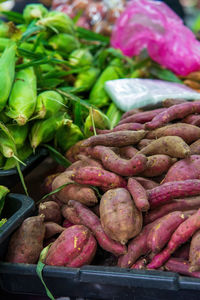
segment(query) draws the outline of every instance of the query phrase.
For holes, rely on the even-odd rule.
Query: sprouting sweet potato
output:
[[[116,188],[118,189],[113,189],[108,191],[102,196],[100,204],[100,218],[102,226],[106,234],[112,239],[121,243],[122,244],[126,244],[128,240],[136,236],[141,231],[142,227],[142,215],[140,211],[136,207],[133,202],[129,193],[126,189],[120,188]]]
[[[151,208],[154,207],[164,204],[169,201],[177,198],[191,196],[200,195],[200,180],[196,179],[191,179],[193,180],[187,180],[175,182],[169,182],[161,185],[148,191],[148,199],[150,203]]]
[[[61,210],[63,217],[65,218],[73,224],[78,225],[82,225],[81,220],[76,211],[74,207],[67,205],[63,205],[62,209]]]
[[[181,121],[184,123],[191,124],[191,125],[200,126],[200,115],[198,114],[193,114],[189,115]]]
[[[131,267],[130,269],[145,269],[148,262],[147,258],[141,258],[135,262]]]
[[[161,109],[157,109],[149,111],[142,112],[132,115],[128,116],[125,118],[121,119],[121,121],[117,124],[119,125],[127,123],[142,123],[142,124],[150,121],[157,115],[160,113],[165,111],[167,109],[163,108],[159,108]]]
[[[85,167],[80,169],[79,169],[72,177],[74,181],[80,184],[82,184],[98,186],[102,188],[110,189],[118,187],[126,187],[126,181],[120,176],[111,172],[95,167]],[[72,199],[73,198],[74,200],[74,197],[70,198]]]
[[[174,164],[168,171],[162,183],[166,183],[168,182],[185,180],[190,179],[200,179],[200,155],[192,155],[188,158],[186,158],[179,161]]]
[[[149,210],[150,206],[148,200],[147,192],[146,191],[143,187],[138,181],[133,178],[129,178],[128,180],[128,184],[127,186],[130,193],[133,199],[135,204],[139,211],[145,211]]]
[[[43,248],[43,242],[45,234],[44,215],[40,215],[38,216],[30,217],[24,220],[22,224],[16,232],[12,236],[9,243],[8,250],[6,258],[6,261],[14,263],[23,263],[34,264],[36,263]]]
[[[97,134],[105,134],[114,132],[131,130],[132,131],[136,131],[144,129],[144,124],[136,123],[124,123],[126,124],[122,124],[115,127],[111,130],[106,130],[96,129]]]
[[[65,155],[68,160],[72,162],[74,162],[78,160],[78,157],[76,157],[80,154],[87,154],[87,148],[83,148],[82,146],[82,142],[85,140],[80,140],[82,141],[79,141],[68,150],[67,151]]]
[[[74,225],[75,224],[71,223],[68,219],[65,219],[63,222],[62,227],[67,228],[68,228]]]
[[[96,252],[97,244],[95,239],[89,229],[84,226],[80,225],[75,225],[64,230],[52,245],[48,251],[45,261],[46,265],[58,266],[73,267],[80,267],[87,264],[90,264]]]
[[[103,168],[103,167],[100,161],[98,161],[82,154],[76,156],[80,160],[78,160],[70,165],[66,170],[67,172],[70,171],[75,171],[83,167],[89,166],[100,167],[98,168]]]
[[[148,224],[159,218],[160,218],[171,212],[181,210],[181,211],[194,210],[198,209],[200,206],[200,197],[198,196],[194,197],[190,197],[181,199],[175,199],[171,202],[163,205],[159,207],[159,210],[156,206],[156,208],[149,211],[144,217],[144,224]]]
[[[192,215],[182,223],[181,223],[172,235],[170,240],[165,249],[154,257],[151,262],[147,267],[150,269],[156,269],[163,265],[170,257],[173,252],[179,247],[190,239],[196,231],[200,229],[200,208],[196,213]]]
[[[143,171],[142,176],[150,177],[154,177],[162,175],[162,174],[167,172],[171,165],[173,165],[177,160],[176,158],[172,158],[167,155],[157,154],[158,155],[153,155],[148,157],[146,170]]]
[[[86,226],[92,231],[95,236],[97,240],[99,245],[105,250],[112,253],[117,256],[122,255],[120,254],[125,254],[127,250],[125,246],[120,244],[120,243],[115,241],[108,237],[104,231],[100,221],[98,217],[90,210],[79,202],[72,200],[69,201],[69,206],[72,206],[75,210],[77,214],[79,219],[80,219],[82,224]]]
[[[58,177],[57,176],[54,180],[52,184],[52,189],[54,190],[58,188],[63,185],[68,183],[69,184],[64,187],[60,190],[60,191],[56,193],[56,197],[61,201],[66,204],[70,199],[74,199],[87,205],[87,206],[91,206],[95,205],[98,201],[94,191],[92,188],[78,184],[74,183],[73,182],[70,178],[73,173],[73,171],[62,172]]]
[[[154,188],[160,185],[159,184],[159,183],[156,182],[152,180],[146,178],[140,177],[134,177],[134,179],[135,179],[147,190],[153,189]]]
[[[121,131],[105,134],[100,134],[95,136],[91,136],[91,137],[83,141],[82,142],[82,147],[94,146],[98,145],[114,147],[116,146],[118,147],[122,147],[131,145],[136,144],[146,135],[146,131],[142,130],[137,130],[139,131]]]
[[[50,221],[54,222],[58,224],[60,224],[61,220],[61,214],[59,205],[55,202],[53,201],[50,201],[46,202],[40,203],[39,208],[38,210],[39,214],[43,214],[45,217],[45,221]]]
[[[175,211],[173,212],[168,214],[161,218],[160,220],[150,231],[147,238],[147,243],[148,247],[153,253],[157,253],[161,251],[163,247],[167,244],[173,233],[179,225],[183,222],[188,218],[188,215],[180,211]]]
[[[189,255],[189,261],[191,265],[190,271],[200,271],[200,230],[198,230],[193,236],[191,241]]]
[[[162,105],[163,103],[163,107],[168,108],[174,105],[180,104],[185,102],[188,100],[176,98],[175,99],[171,98],[166,98],[168,99],[163,100]]]
[[[130,110],[126,112],[122,115],[121,119],[124,119],[132,115],[142,112],[141,109],[139,109],[135,108],[135,109]]]
[[[188,144],[190,144],[200,138],[200,128],[196,126],[190,124],[180,123],[175,123],[177,124],[173,124],[165,126],[161,128],[158,128],[152,131],[148,132],[146,138],[149,139],[156,139],[165,136],[177,136],[181,138]]]
[[[200,113],[200,101],[196,101],[192,102],[189,102],[183,103],[170,107],[164,111],[156,115],[150,122],[146,123],[145,127],[148,129],[152,130],[160,127],[174,120],[178,119],[182,119],[188,115],[191,114],[196,113]]]
[[[153,141],[147,146],[138,152],[138,154],[151,155],[159,154],[163,154],[176,158],[184,158],[190,155],[190,148],[183,140],[183,139],[177,136],[167,136],[165,137],[161,137],[156,140]]]
[[[191,267],[188,261],[180,258],[170,258],[165,264],[164,266],[166,271],[175,272],[184,275],[192,277],[200,278],[200,272],[192,272],[190,271],[190,267]]]
[[[59,233],[63,232],[66,229],[64,228],[58,224],[54,222],[49,221],[51,222],[47,222],[43,223],[45,224],[45,239],[46,239],[50,238]]]
[[[174,252],[172,256],[176,258],[180,258],[186,260],[190,259],[189,258],[190,244],[191,243],[186,243],[184,244]]]
[[[104,168],[117,174],[124,176],[132,176],[137,175],[142,172],[146,169],[146,164],[147,160],[146,156],[142,155],[138,155],[136,154],[135,156],[128,160],[120,157],[113,151],[109,148],[104,146],[96,146],[90,149],[92,150],[89,153],[92,157],[101,160],[102,164],[103,164]]]
[[[138,143],[137,148],[140,150],[147,146],[151,143],[152,143],[153,140],[151,139],[144,138],[146,139],[143,139]]]
[[[195,154],[200,155],[200,139],[199,139],[190,145],[191,153],[193,156]]]
[[[124,147],[118,148],[119,150],[119,152],[118,152],[121,157],[125,159],[131,159],[138,151],[137,149],[132,146],[126,146]]]

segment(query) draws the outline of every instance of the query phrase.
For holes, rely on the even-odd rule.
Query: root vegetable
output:
[[[167,172],[171,165],[173,165],[177,160],[176,158],[172,158],[167,155],[163,155],[160,154],[151,156],[148,157],[147,166],[142,175],[148,177],[154,177],[162,175],[162,174]]]
[[[165,111],[167,109],[163,108],[158,109],[152,110],[150,111],[140,112],[133,115],[128,116],[125,118],[121,119],[121,121],[117,124],[119,125],[127,123],[142,123],[142,124],[150,121],[156,116],[160,113]]]
[[[146,178],[140,177],[134,177],[134,179],[135,179],[147,190],[153,189],[154,188],[160,185],[156,182],[152,180]]]
[[[148,201],[148,197],[146,191],[143,187],[138,181],[133,178],[129,178],[127,187],[130,193],[133,198],[134,202],[136,206],[139,210],[140,211],[146,211],[148,210],[150,206]]]
[[[179,98],[175,99],[171,99],[169,98],[167,99],[166,99],[162,102],[163,106],[163,107],[168,108],[174,105],[180,104],[185,102],[188,100],[182,99],[177,99]]]
[[[135,262],[131,267],[131,269],[145,269],[148,262],[149,261],[145,258],[141,258]]]
[[[193,114],[189,115],[181,121],[184,123],[191,124],[191,125],[200,126],[200,115],[198,114]]]
[[[51,238],[52,237],[56,234],[63,232],[66,229],[54,222],[46,222],[44,223],[45,227],[45,239]]]
[[[180,258],[170,258],[165,265],[165,270],[172,272],[180,273],[181,274],[192,277],[200,278],[200,272],[191,272],[190,270],[190,266],[189,262]]]
[[[132,146],[128,146],[119,148],[118,147],[119,151],[119,155],[123,158],[127,159],[131,159],[138,151],[137,149]]]
[[[122,124],[117,126],[111,130],[106,130],[96,129],[96,132],[99,134],[105,134],[114,132],[123,131],[128,131],[126,130],[135,131],[142,130],[144,129],[144,125],[139,123],[124,123],[126,124]]]
[[[151,143],[152,143],[153,140],[151,139],[143,139],[138,143],[137,147],[140,151],[141,150],[145,147],[149,145]]]
[[[191,153],[193,156],[195,154],[200,155],[200,139],[198,139],[198,140],[194,142],[194,143],[190,145]]]
[[[189,261],[191,265],[190,270],[191,271],[200,271],[200,230],[198,230],[193,236],[191,241],[189,255]]]
[[[130,116],[141,112],[141,110],[139,109],[133,109],[131,110],[126,112],[122,115],[121,119],[124,119]]]
[[[44,221],[50,221],[54,222],[58,224],[60,224],[61,220],[61,214],[59,205],[55,202],[53,201],[50,201],[46,202],[40,203],[39,208],[39,214],[43,214],[45,217]]]

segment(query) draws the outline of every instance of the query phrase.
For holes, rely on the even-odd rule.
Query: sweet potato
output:
[[[174,98],[170,99],[172,98],[168,98],[164,100],[163,101],[162,103],[163,107],[168,108],[174,105],[180,104],[185,102],[188,100],[182,99],[177,99],[179,98],[172,99]]]
[[[135,204],[139,211],[146,211],[148,210],[150,206],[148,201],[148,197],[146,191],[143,187],[138,181],[133,178],[129,178],[127,187],[133,199]]]
[[[100,167],[98,168],[103,168],[103,167],[100,161],[98,161],[82,154],[76,156],[80,160],[78,160],[70,165],[66,170],[67,172],[70,171],[75,171],[83,167],[89,166]]]
[[[189,261],[191,265],[190,271],[200,271],[200,230],[198,230],[193,236],[191,241],[189,255]]]
[[[48,176],[44,179],[44,183],[42,185],[42,190],[44,193],[45,194],[43,195],[48,194],[52,191],[52,184],[53,180],[61,173],[54,173],[56,174],[52,174]]]
[[[194,143],[190,145],[191,153],[193,156],[195,154],[200,155],[200,139],[194,142]]]
[[[190,267],[191,267],[188,261],[180,258],[170,258],[164,266],[165,270],[172,272],[180,273],[180,274],[192,277],[200,278],[200,272],[192,272],[190,271]]]
[[[86,226],[92,231],[95,236],[97,240],[99,245],[105,250],[112,253],[117,256],[122,255],[120,254],[125,254],[127,250],[125,246],[113,240],[107,236],[103,229],[100,221],[98,217],[91,211],[86,207],[80,203],[76,201],[72,200],[69,201],[69,206],[72,206],[75,210],[78,217],[81,221],[82,224]]]
[[[148,132],[146,138],[149,139],[156,139],[165,136],[177,136],[181,138],[188,144],[190,144],[200,138],[200,128],[196,126],[190,124],[180,123],[175,123],[177,124],[173,124],[165,126],[161,128],[156,129],[152,131]]]
[[[159,154],[163,154],[176,158],[184,158],[190,155],[190,148],[183,140],[183,139],[177,136],[167,136],[165,137],[161,137],[156,140],[153,141],[147,146],[138,152],[138,154],[151,155]]]
[[[186,243],[183,245],[174,252],[172,256],[176,258],[180,258],[186,260],[190,259],[189,258],[190,244],[191,243]]]
[[[90,264],[96,252],[97,244],[95,239],[89,229],[84,226],[80,225],[75,225],[66,229],[65,229],[52,245],[48,251],[45,261],[46,265],[58,266],[73,267],[80,267],[84,265]]]
[[[67,205],[63,205],[62,209],[61,210],[63,217],[65,218],[73,224],[78,225],[82,225],[82,222],[76,211],[74,207]]]
[[[45,224],[45,239],[46,239],[50,238],[59,233],[63,232],[66,229],[56,223],[54,222],[49,221],[51,222],[47,222],[43,223]]]
[[[68,228],[74,225],[75,224],[71,223],[68,219],[65,219],[63,222],[62,227],[67,228]]]
[[[200,155],[191,155],[189,158],[183,159],[175,163],[168,171],[162,183],[166,183],[168,182],[185,180],[190,179],[200,179]]]
[[[44,221],[52,221],[56,223],[60,224],[61,220],[61,214],[59,205],[55,202],[53,201],[50,201],[46,202],[40,203],[39,208],[38,210],[39,214],[43,214],[45,217]]]
[[[196,179],[191,179],[193,180],[187,180],[175,182],[170,182],[160,185],[160,186],[148,191],[148,195],[149,195],[148,199],[151,207],[155,207],[170,201],[177,198],[191,196],[200,195],[200,180]]]
[[[160,185],[156,182],[152,180],[146,178],[140,177],[134,177],[134,179],[135,179],[147,190],[153,189],[154,188]]]
[[[137,149],[132,146],[128,146],[119,148],[118,147],[119,151],[120,152],[118,152],[121,157],[127,159],[131,159],[138,151]]]
[[[135,262],[131,267],[130,269],[145,269],[148,262],[147,258],[141,258]]]
[[[130,239],[136,236],[141,231],[142,227],[142,215],[135,206],[128,191],[122,188],[113,189],[108,191],[102,196],[100,204],[100,218],[102,226],[106,234],[112,239],[119,242],[124,245]]]
[[[144,125],[139,123],[124,123],[126,124],[122,124],[115,127],[111,130],[106,130],[96,129],[97,134],[105,134],[114,132],[131,130],[132,131],[136,131],[144,129]]]
[[[163,108],[159,108],[161,109],[157,109],[149,111],[142,112],[132,115],[128,116],[125,118],[121,119],[121,121],[117,124],[119,125],[127,123],[142,123],[142,124],[150,121],[157,115],[160,113],[165,111],[167,109]]]
[[[74,162],[78,160],[78,157],[76,157],[80,154],[87,154],[87,148],[83,148],[82,146],[82,142],[85,140],[82,140],[78,142],[74,145],[68,150],[67,151],[65,154],[66,157],[69,161]]]
[[[80,184],[92,185],[97,186],[108,189],[110,189],[118,187],[126,187],[126,181],[120,176],[108,171],[99,168],[93,167],[86,167],[79,169],[72,177],[74,181]]]
[[[124,119],[132,115],[142,112],[141,109],[139,109],[135,108],[135,109],[130,110],[126,112],[122,115],[121,119]]]
[[[175,211],[173,212],[168,214],[160,219],[160,221],[154,226],[153,227],[149,233],[147,238],[147,242],[148,248],[152,250],[153,253],[157,253],[161,251],[163,247],[167,244],[172,235],[172,234],[181,223],[188,218],[188,215],[180,211]]]
[[[94,158],[101,160],[102,164],[103,164],[104,168],[117,174],[124,176],[132,176],[137,175],[142,172],[146,169],[146,164],[147,160],[146,156],[142,155],[138,155],[136,154],[135,156],[128,160],[124,159],[120,157],[113,151],[109,148],[104,146],[96,146],[92,148],[91,147],[90,155]]]
[[[142,174],[142,176],[150,177],[154,177],[162,175],[162,174],[167,172],[171,165],[173,165],[177,160],[176,158],[172,158],[167,155],[157,154],[158,155],[149,156],[147,162],[147,166],[146,168]]]
[[[170,257],[173,252],[179,247],[186,242],[187,242],[190,237],[199,229],[200,229],[200,208],[196,213],[192,215],[182,223],[181,223],[172,235],[170,240],[165,249],[154,257],[151,262],[147,267],[150,269],[154,269],[158,268],[164,264]]]
[[[23,263],[34,264],[36,263],[43,248],[43,243],[45,232],[44,215],[39,215],[41,216],[36,216],[25,219],[22,224],[19,228],[12,236],[9,243],[6,259],[7,262],[18,263]]]
[[[64,187],[58,192],[56,193],[56,197],[64,203],[68,203],[69,199],[73,199],[82,203],[86,204],[87,206],[91,206],[95,205],[98,201],[94,191],[92,188],[78,184],[74,183],[73,182],[70,178],[73,173],[73,171],[62,172],[58,177],[57,176],[54,180],[52,184],[52,189],[54,190],[63,185],[72,182],[72,184],[69,184]]]
[[[181,121],[184,123],[191,124],[191,125],[200,126],[200,115],[198,114],[193,114],[189,115]]]
[[[151,139],[144,138],[146,139],[143,139],[138,143],[137,148],[140,150],[147,146],[151,143],[152,143],[153,140]]]
[[[156,115],[150,122],[146,123],[145,127],[148,129],[152,130],[162,126],[174,120],[178,119],[182,119],[188,115],[194,113],[200,113],[200,101],[195,101],[193,102],[189,102],[183,103],[170,107],[164,111]]]
[[[179,210],[183,211],[192,210],[198,209],[200,206],[200,197],[198,196],[194,197],[190,197],[181,199],[175,199],[171,202],[166,204],[159,207],[149,211],[144,217],[144,224],[148,224],[159,218],[160,218],[169,213],[173,211],[177,211]]]
[[[100,210],[99,205],[98,203],[97,205],[94,205],[96,206],[89,208],[99,217],[100,217],[100,213],[99,208]]]
[[[142,130],[137,130],[139,131],[122,131],[105,134],[101,134],[94,136],[92,136],[86,140],[82,141],[82,147],[94,146],[98,145],[114,147],[116,146],[118,147],[122,147],[136,144],[146,135],[146,131]]]

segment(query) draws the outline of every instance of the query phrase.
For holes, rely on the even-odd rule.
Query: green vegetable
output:
[[[23,146],[28,134],[28,125],[20,126],[16,124],[8,124],[7,127],[10,132],[10,133],[13,137],[15,144],[17,148],[17,149]]]
[[[17,155],[18,153],[18,158],[22,161],[24,161],[31,155],[33,151],[29,144],[27,144],[23,145],[20,149],[18,149]],[[16,159],[12,157],[11,158],[7,158],[5,163],[3,167],[4,170],[9,170],[7,169],[15,168],[16,166]]]
[[[10,192],[8,188],[4,186],[0,185],[0,215],[4,206],[5,200],[6,195]]]
[[[12,35],[17,29],[13,22],[7,22],[9,23],[3,22],[0,25],[0,37],[3,38],[10,38]]]
[[[0,151],[3,155],[3,156],[7,158],[14,157],[16,154],[16,148],[13,140],[8,137],[6,133],[1,130],[0,131]]]
[[[92,87],[96,80],[100,72],[100,70],[96,68],[92,67],[84,72],[78,74],[75,82],[74,85],[76,88],[80,88],[81,91],[88,91]]]
[[[114,103],[111,103],[106,113],[106,114],[109,119],[111,124],[110,125],[110,129],[112,129],[118,124],[121,119],[122,113],[123,115],[122,111],[120,111]]]
[[[36,19],[40,19],[48,14],[48,10],[41,4],[30,4],[26,5],[23,11],[23,16],[26,23],[29,24],[32,20]]]
[[[9,122],[10,120],[10,119],[6,114],[4,110],[0,112],[0,121],[4,123],[5,124]]]
[[[93,61],[93,57],[89,50],[85,48],[86,49],[77,49],[72,52],[69,56],[69,64],[74,67],[80,67],[87,66],[91,66]]]
[[[70,53],[74,50],[80,47],[80,45],[77,39],[77,38],[72,35],[64,33],[60,33],[51,37],[48,41],[54,50],[61,52],[62,56],[65,58],[67,58],[69,53]]]
[[[30,68],[23,69],[21,70],[17,73],[15,82],[9,99],[9,106],[6,115],[15,120],[20,126],[26,124],[28,120],[32,115],[35,109],[36,103],[37,92],[36,85],[36,77],[34,71],[32,67],[28,67]]]
[[[4,218],[0,220],[0,227],[6,223],[8,221],[6,220],[8,219]]]
[[[12,40],[8,38],[2,37],[0,37],[0,52],[6,51],[5,50],[6,48],[11,46],[13,45],[14,47],[15,43],[13,40]]]
[[[84,133],[86,137],[89,137],[93,135],[93,133],[91,130],[91,129],[95,124],[95,128],[102,129],[110,129],[110,121],[108,117],[99,110],[91,108],[88,116],[86,119],[84,126]],[[94,121],[94,125],[93,123]]]
[[[5,161],[4,155],[3,157],[2,153],[0,153],[0,167],[1,169],[4,165]]]
[[[0,59],[0,111],[2,111],[5,106],[11,90],[14,78],[15,72],[15,57],[16,49],[14,45],[9,46],[11,47],[6,48],[2,55]]]

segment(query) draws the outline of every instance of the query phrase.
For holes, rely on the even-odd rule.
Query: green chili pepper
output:
[[[46,118],[48,118],[52,116],[60,110],[62,109],[64,104],[66,104],[66,102],[60,94],[55,91],[50,90],[41,93],[38,95],[37,100],[36,106],[34,114],[37,116],[41,119]]]
[[[48,14],[48,10],[41,4],[30,4],[26,5],[23,11],[23,16],[26,23],[29,24],[32,20],[36,19],[40,19]]]
[[[15,72],[15,57],[16,47],[13,45],[9,46],[11,47],[6,48],[2,55],[0,59],[0,111],[2,111],[5,106],[11,90],[14,78]]]
[[[16,124],[8,124],[7,127],[14,140],[15,144],[17,148],[18,149],[23,146],[28,134],[28,125],[20,126]]]
[[[35,149],[39,144],[44,143],[51,141],[54,137],[58,129],[63,126],[72,122],[68,117],[66,113],[64,113],[60,112],[45,120],[39,120],[35,122],[31,129],[30,138],[30,142],[33,149]]]
[[[0,185],[0,215],[4,206],[5,200],[6,195],[10,192],[8,188],[4,186]]]
[[[84,138],[83,134],[78,126],[72,123],[68,125],[60,127],[55,136],[55,144],[64,152],[66,151],[77,142],[80,140],[82,140]]]
[[[80,45],[77,39],[72,35],[64,33],[60,33],[51,37],[48,41],[48,42],[54,50],[61,52],[61,53],[64,58],[68,58],[68,54],[72,52],[74,50],[80,47]]]
[[[87,49],[75,49],[69,56],[69,62],[71,66],[78,67],[88,66],[88,67],[92,65],[93,61],[93,57],[89,50]]]
[[[123,113],[122,112],[122,111],[118,109],[116,105],[113,103],[111,103],[106,113],[106,114],[110,121],[111,125],[111,129],[113,129],[119,122]]]
[[[108,117],[99,110],[91,108],[88,116],[86,119],[84,126],[84,133],[86,137],[89,137],[93,135],[94,134],[92,130],[91,132],[91,128],[92,128],[94,124],[96,129],[96,127],[99,129],[110,129],[110,121]],[[94,131],[95,133],[95,128]]]
[[[111,80],[122,78],[124,76],[123,73],[123,66],[120,60],[118,59],[114,59],[107,68],[103,71],[93,87],[90,93],[89,98],[89,102],[97,107],[102,107],[108,105],[109,101],[109,97],[104,89],[104,85],[106,81]]]
[[[100,70],[96,68],[91,68],[83,72],[78,74],[75,82],[74,85],[76,88],[80,88],[81,91],[86,91],[90,90],[93,85],[95,82],[100,72]]]
[[[13,86],[9,100],[9,105],[7,113],[6,111],[7,116],[8,116],[16,121],[20,126],[26,124],[28,120],[32,115],[35,109],[37,96],[36,81],[36,77],[34,71],[32,67],[31,67],[20,70],[17,74],[14,85]]]
[[[22,161],[25,161],[33,152],[33,151],[30,145],[28,144],[23,145],[18,151],[17,154],[18,154],[18,158]],[[16,159],[15,159],[11,157],[12,158],[7,158],[5,164],[3,165],[3,169],[6,170],[13,168],[17,167],[16,166]]]

